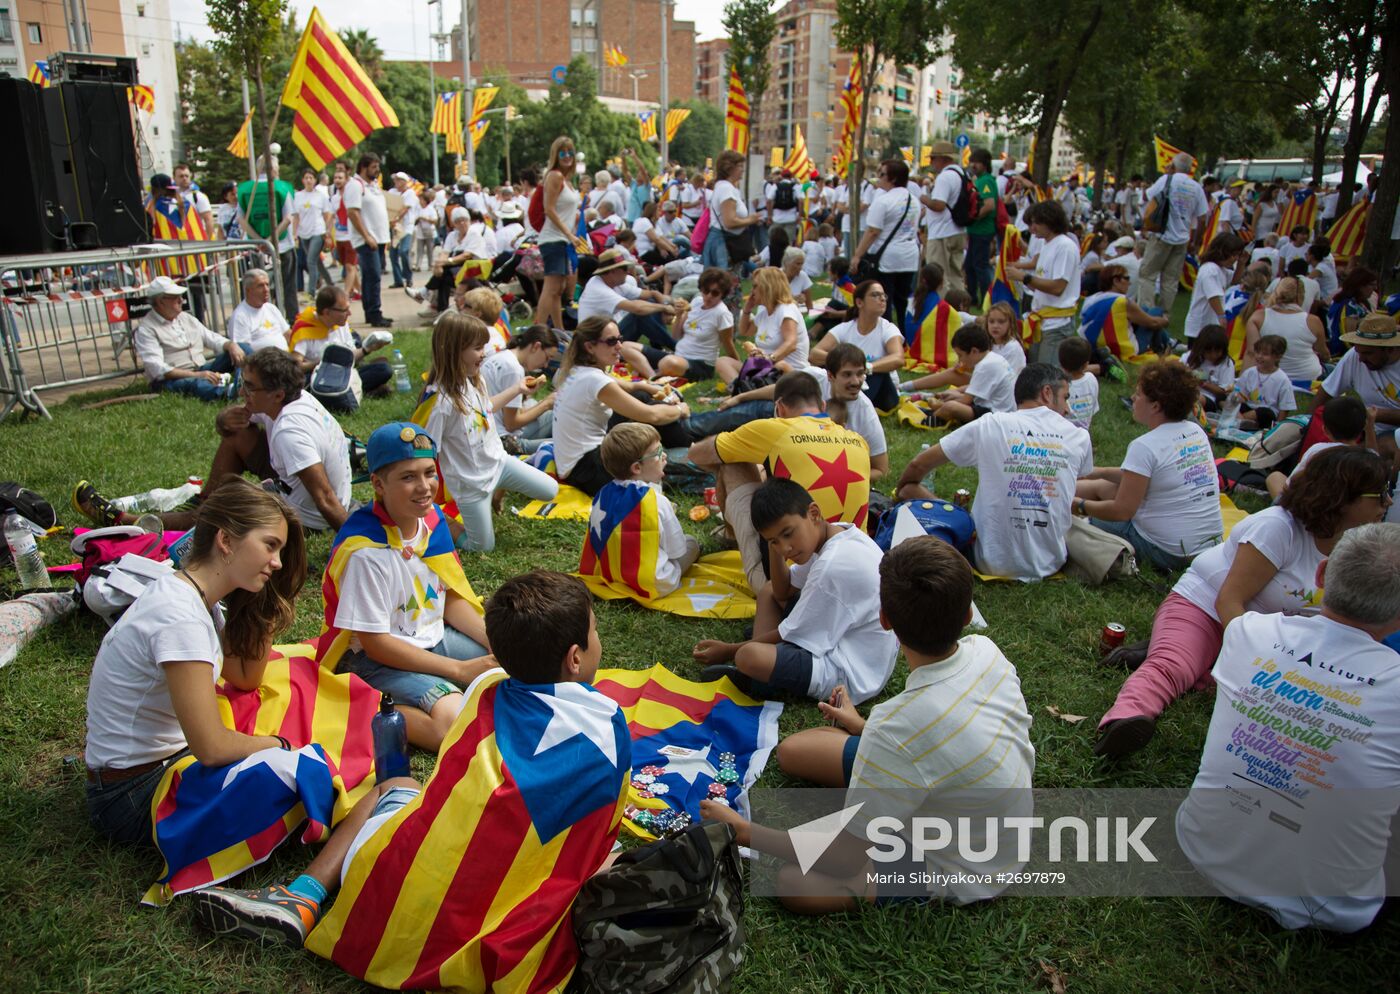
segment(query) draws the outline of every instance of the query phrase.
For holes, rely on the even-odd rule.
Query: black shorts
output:
[[[776,658],[773,672],[767,681],[771,685],[805,697],[809,693],[813,668],[813,657],[810,651],[795,644],[781,640],[776,646]]]
[[[973,421],[987,414],[993,413],[991,409],[975,401],[971,404],[973,415]]]

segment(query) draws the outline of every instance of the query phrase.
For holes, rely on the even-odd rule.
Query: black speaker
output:
[[[73,248],[120,247],[147,241],[147,223],[141,196],[142,187],[125,85],[93,82],[60,82],[42,91],[53,171],[59,201],[64,211]]]
[[[0,76],[0,120],[11,122],[11,133],[17,135],[19,147],[9,160],[14,171],[10,185],[11,196],[5,210],[0,211],[0,255],[41,253],[61,250],[64,246],[64,234],[48,141],[48,135],[39,87],[25,79]]]

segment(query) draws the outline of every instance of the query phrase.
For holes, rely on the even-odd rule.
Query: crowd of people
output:
[[[165,527],[193,530],[180,570],[150,586],[103,640],[89,685],[88,798],[93,826],[115,842],[150,842],[152,794],[168,765],[186,755],[216,767],[289,743],[226,730],[214,710],[213,680],[252,689],[306,579],[305,532],[335,532],[321,662],[392,696],[414,746],[435,753],[491,683],[583,685],[550,703],[577,734],[609,706],[588,686],[601,654],[588,594],[575,579],[539,570],[508,580],[482,604],[466,582],[457,552],[490,554],[503,491],[551,502],[566,485],[597,501],[619,487],[655,495],[657,593],[673,591],[700,551],[662,489],[671,459],[714,477],[721,541],[737,548],[757,612],[743,641],[698,638],[692,654],[702,680],[729,678],[750,694],[811,700],[832,725],[787,737],[776,758],[788,774],[829,787],[926,787],[932,808],[946,792],[976,785],[1011,799],[1033,784],[1035,757],[1017,670],[988,635],[967,635],[975,575],[1035,583],[1065,570],[1076,528],[1120,537],[1142,566],[1179,577],[1157,612],[1149,642],[1108,656],[1134,668],[1099,727],[1094,752],[1112,761],[1147,747],[1163,709],[1189,690],[1217,688],[1196,785],[1280,786],[1302,807],[1324,803],[1325,788],[1397,786],[1391,734],[1400,659],[1382,642],[1400,629],[1400,527],[1388,521],[1400,457],[1400,327],[1374,273],[1334,262],[1326,237],[1304,230],[1277,244],[1278,189],[1196,181],[1182,155],[1150,186],[1137,176],[1101,196],[1111,216],[1094,219],[1076,177],[1047,196],[1011,163],[937,142],[922,180],[901,159],[880,162],[858,194],[834,177],[807,181],[776,170],[748,197],[741,155],[720,152],[712,175],[676,168],[655,180],[633,150],[592,176],[577,170],[574,143],[562,135],[517,186],[426,188],[399,172],[391,212],[373,154],[291,189],[270,169],[281,210],[266,210],[266,180],[226,192],[218,219],[229,238],[248,231],[284,239],[281,308],[266,270],[249,268],[229,327],[215,332],[182,307],[190,287],[159,277],[134,343],[152,387],[238,403],[220,411],[208,481],[193,511],[166,514]],[[1266,846],[1279,861],[1316,859],[1304,839],[1254,825],[1239,829],[1193,801],[1177,819],[1182,850],[1223,892],[1262,906],[1288,927],[1364,928],[1376,914],[1386,833],[1359,819],[1327,857],[1354,886],[1347,901],[1263,897],[1231,847]],[[219,932],[304,942],[357,861],[405,858],[368,840],[423,790],[411,777],[382,782],[343,822],[302,876],[256,893],[212,886],[194,896],[201,919]],[[317,372],[340,348],[365,393],[384,388],[381,278],[387,250],[397,287],[429,272],[432,360],[417,415],[376,428],[364,450],[373,500],[355,501],[349,450]],[[890,460],[884,423],[910,389],[929,390],[928,423],[945,431],[893,476],[896,502],[944,503],[935,475],[944,463],[975,468],[974,539],[965,551],[928,535],[883,548],[871,537]],[[1294,470],[1269,481],[1276,502],[1226,531],[1208,413],[1234,413],[1261,430],[1302,408],[1323,429]],[[887,899],[867,875],[858,829],[899,806],[866,809],[812,871],[799,874],[788,838],[709,800],[703,816],[732,824],[737,842],[784,859],[784,904],[814,915]],[[1134,436],[1120,465],[1096,464],[1089,428],[1098,409],[1098,377],[1125,376],[1124,363],[1084,330],[1090,301],[1121,302],[1147,361],[1131,365]],[[1349,704],[1327,712],[1339,730],[1322,749],[1291,743],[1298,698],[1279,690],[1262,658],[1291,668],[1288,681]],[[533,286],[534,324],[511,329],[498,282],[472,260],[505,267]],[[907,378],[913,343],[930,316],[951,319],[944,365]],[[1006,226],[1022,230],[1028,250],[1005,270],[1015,303],[989,301]],[[133,520],[84,480],[73,502],[100,525]],[[1186,257],[1198,260],[1179,350],[1167,330]],[[676,386],[714,377],[728,395],[714,410],[693,411]],[[151,190],[209,211],[185,169]],[[617,821],[599,831],[579,880],[601,867]],[[933,888],[922,899],[962,904],[1000,891]],[[1247,337],[1232,353],[1228,311],[1240,306]],[[1271,746],[1241,744],[1242,711]],[[350,331],[351,301],[359,300],[369,335]],[[909,669],[903,688],[889,686],[901,651]],[[814,281],[833,286],[829,303],[812,302]],[[1021,313],[1038,315],[1034,339],[1023,336]],[[337,286],[323,255],[345,267]],[[893,691],[865,716],[856,707]]]

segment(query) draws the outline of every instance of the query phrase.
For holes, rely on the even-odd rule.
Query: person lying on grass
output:
[[[845,523],[830,523],[807,491],[792,480],[772,477],[754,490],[751,503],[752,526],[768,545],[771,578],[758,592],[752,639],[739,644],[705,639],[696,645],[692,656],[705,666],[702,681],[731,677],[741,688],[761,694],[780,690],[826,701],[840,684],[849,687],[851,697],[859,702],[881,693],[893,669],[898,648],[896,638],[880,624],[877,581],[881,550],[861,528]]]
[[[848,789],[846,804],[863,803],[860,810],[815,865],[801,873],[790,834],[747,821],[739,812],[707,800],[701,802],[702,817],[733,825],[737,842],[787,861],[778,875],[778,892],[789,911],[817,915],[853,910],[863,902],[934,901],[962,904],[995,896],[1005,884],[929,884],[926,893],[900,893],[879,883],[868,856],[870,823],[880,817],[895,817],[908,829],[911,816],[921,814],[955,819],[955,812],[975,802],[977,818],[1028,813],[1035,756],[1029,737],[1030,720],[1015,668],[990,639],[980,635],[958,636],[971,619],[973,576],[968,563],[956,550],[931,535],[901,541],[879,565],[879,624],[893,630],[909,664],[904,692],[872,708],[868,719],[861,719],[845,686],[838,686],[819,710],[836,725],[797,732],[778,745],[778,762],[785,773],[828,787]],[[941,874],[983,874],[1017,867],[966,862],[955,845],[933,851],[915,867],[900,862],[899,869]]]
[[[211,493],[197,513],[191,548],[182,568],[153,582],[105,635],[94,662],[87,698],[87,803],[90,822],[97,833],[117,843],[153,845],[151,801],[169,765],[189,753],[206,766],[225,766],[263,750],[288,747],[278,736],[250,736],[228,729],[219,718],[214,685],[220,678],[243,691],[260,687],[273,636],[289,627],[294,617],[294,602],[307,576],[303,536],[297,517],[282,499],[244,480],[232,477]]]
[[[462,690],[493,665],[482,616],[462,570],[443,513],[433,502],[438,490],[437,444],[423,429],[413,423],[391,423],[374,430],[367,443],[367,460],[375,495],[373,504],[356,510],[338,533],[324,579],[325,627],[319,641],[319,660],[325,665],[358,675],[373,687],[391,696],[406,719],[409,742],[435,753],[462,706]]]
[[[197,918],[218,935],[305,947],[377,987],[462,990],[563,990],[574,968],[578,953],[567,919],[582,883],[606,864],[620,825],[631,762],[631,742],[620,707],[591,687],[602,653],[590,596],[579,579],[540,570],[505,581],[488,602],[485,625],[500,662],[471,685],[431,777],[422,787],[411,777],[391,778],[377,785],[340,823],[318,856],[292,882],[249,892],[214,886],[193,894]]]

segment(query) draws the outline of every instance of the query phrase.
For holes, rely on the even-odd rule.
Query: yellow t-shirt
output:
[[[764,465],[770,476],[792,479],[807,490],[829,521],[850,523],[864,528],[869,498],[870,462],[868,445],[863,437],[836,424],[825,415],[806,415],[792,418],[771,418],[756,420],[716,437],[717,453],[724,463],[756,463]]]

